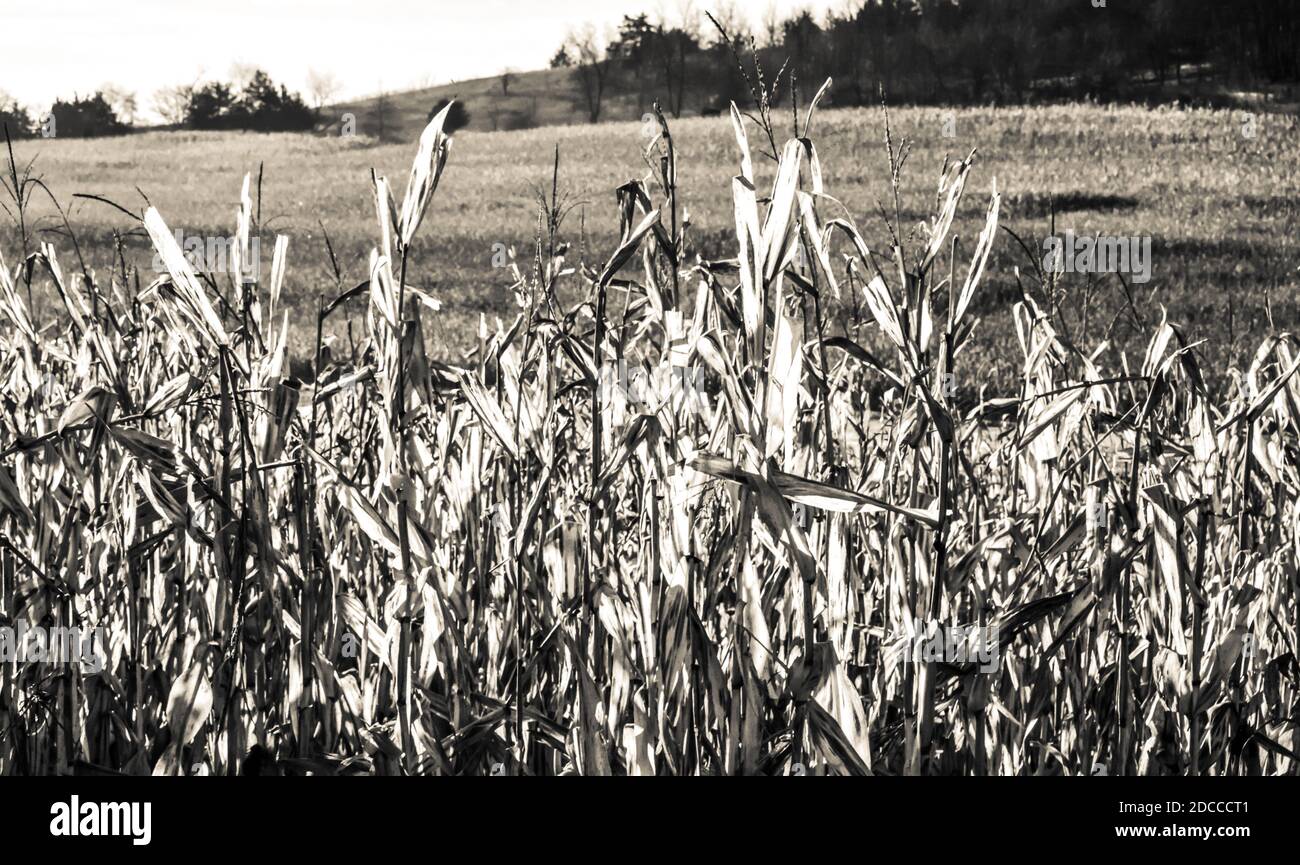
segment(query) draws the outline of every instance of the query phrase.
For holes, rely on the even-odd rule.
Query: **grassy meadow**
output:
[[[955,159],[979,149],[972,185],[986,192],[995,179],[1004,197],[1002,225],[1019,236],[1040,260],[1054,205],[1057,231],[1152,238],[1153,274],[1146,285],[1131,285],[1131,300],[1116,277],[1067,274],[1050,302],[1059,305],[1070,337],[1091,348],[1109,339],[1110,352],[1139,350],[1148,327],[1159,321],[1161,306],[1202,345],[1209,375],[1217,385],[1228,367],[1248,362],[1252,347],[1269,328],[1294,328],[1300,271],[1296,228],[1300,213],[1300,123],[1291,115],[1258,115],[1249,131],[1239,111],[1081,106],[981,109],[900,108],[890,113],[894,142],[909,140],[912,150],[902,172],[901,224],[904,243],[933,203],[935,180],[946,156]],[[230,236],[243,175],[261,169],[262,267],[268,267],[274,234],[285,234],[291,243],[284,297],[294,313],[291,349],[299,358],[310,349],[315,298],[337,292],[321,229],[328,233],[349,286],[363,279],[374,232],[370,169],[400,183],[408,168],[410,144],[378,144],[363,135],[354,138],[226,133],[168,132],[105,140],[33,140],[14,144],[19,164],[29,162],[66,208],[89,264],[102,273],[111,265],[114,233],[125,234],[129,260],[149,265],[149,245],[137,223],[109,206],[70,196],[92,192],[140,213],[142,191],[174,227],[190,234]],[[430,336],[436,355],[454,358],[477,341],[479,315],[510,317],[518,312],[508,268],[494,268],[494,253],[509,246],[526,265],[538,226],[537,191],[548,189],[557,145],[560,193],[573,207],[560,232],[577,250],[568,259],[598,267],[616,241],[616,186],[647,175],[645,125],[633,122],[498,132],[461,131],[440,206],[447,217],[440,231],[420,239],[412,251],[417,284],[438,296],[444,311]],[[885,117],[881,109],[820,110],[813,123],[830,186],[873,250],[886,249],[890,236],[882,213],[895,218],[884,147]],[[688,118],[670,123],[679,153],[679,195],[691,224],[685,236],[688,256],[724,257],[735,226],[729,191],[734,143],[728,118]],[[1009,333],[1008,305],[1019,296],[1016,275],[1035,266],[1006,231],[995,246],[990,283],[977,309],[990,336]],[[1014,382],[1014,359],[1002,338],[972,350],[972,376],[959,385]],[[972,243],[983,213],[972,203],[957,215],[954,233]],[[33,205],[37,229],[57,229],[62,223],[39,193]],[[860,305],[847,298],[835,326],[851,328]],[[771,174],[771,161],[756,156],[758,175]],[[17,248],[11,229],[3,248]]]

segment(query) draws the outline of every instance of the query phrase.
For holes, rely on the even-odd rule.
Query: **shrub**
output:
[[[6,101],[0,98],[0,128],[7,129],[10,137],[14,139],[30,137],[36,133],[36,124],[26,109],[15,101]]]
[[[240,129],[258,131],[302,131],[312,129],[316,116],[298,94],[290,92],[282,85],[277,86],[266,73],[258,70],[239,93],[235,94],[230,85],[220,82],[212,82],[191,92],[186,112],[186,125],[195,129]]]
[[[237,101],[229,86],[221,82],[213,82],[197,88],[191,92],[185,114],[185,124],[194,129],[215,129],[242,128],[245,119],[237,114]]]
[[[276,86],[266,73],[258,70],[240,95],[240,102],[248,119],[248,128],[260,131],[301,131],[311,129],[315,121],[315,114],[297,94],[291,92],[283,85]]]
[[[50,111],[54,121],[56,133],[59,137],[95,137],[121,134],[129,130],[129,126],[121,121],[109,103],[101,92],[96,92],[93,96],[84,98],[75,97],[70,101],[59,100],[55,102]]]
[[[453,105],[444,123],[444,130],[448,135],[468,126],[471,117],[463,102],[456,100]],[[446,107],[451,100],[444,97],[439,99],[430,110],[426,119],[431,120]]]

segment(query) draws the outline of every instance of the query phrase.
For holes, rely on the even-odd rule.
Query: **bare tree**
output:
[[[538,119],[539,101],[537,96],[533,96],[528,101],[520,113],[520,128],[532,128],[538,125]]]
[[[338,94],[341,88],[340,83],[334,75],[328,71],[322,72],[310,68],[307,75],[307,88],[318,114],[324,106]]]
[[[124,88],[112,83],[105,83],[99,88],[99,92],[112,109],[119,120],[128,125],[134,124],[138,110],[138,105],[135,95]]]
[[[674,117],[680,117],[682,112],[687,82],[687,59],[698,50],[698,41],[684,26],[672,27],[661,21],[655,27],[654,54],[662,75],[667,98],[667,108]]]
[[[368,133],[372,133],[381,142],[387,142],[395,132],[394,125],[394,108],[389,91],[386,90],[381,82],[367,115]]]
[[[377,96],[373,112],[376,120],[377,137],[382,141],[386,141],[389,134],[389,120],[391,113],[391,101],[386,91],[381,91]]]
[[[232,89],[236,92],[242,91],[253,79],[259,70],[255,64],[236,61],[229,66],[229,75]]]
[[[604,92],[612,64],[608,55],[605,42],[599,38],[593,25],[587,24],[579,30],[571,33],[567,41],[566,51],[573,60],[575,73],[581,86],[590,122],[597,123],[601,113]]]
[[[718,25],[739,45],[747,45],[750,34],[750,29],[747,19],[733,0],[718,0],[715,8],[711,10],[710,14]]]
[[[761,19],[762,34],[764,47],[774,47],[780,44],[782,32],[782,21],[775,0],[769,0]]]
[[[678,0],[677,7],[677,16],[679,23],[679,28],[696,42],[703,41],[703,30],[700,13],[692,0]]]
[[[177,85],[159,89],[153,94],[152,101],[154,110],[168,125],[179,125],[184,123],[194,85]]]

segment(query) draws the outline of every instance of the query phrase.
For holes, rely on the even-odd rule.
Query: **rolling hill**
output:
[[[548,69],[514,73],[504,94],[500,76],[473,79],[427,88],[376,95],[327,107],[322,113],[328,120],[321,126],[324,132],[339,133],[345,114],[353,115],[356,133],[391,141],[410,141],[416,139],[427,121],[428,112],[440,98],[453,98],[463,102],[470,113],[469,129],[473,131],[502,131],[546,126],[584,124],[589,118],[584,95],[572,69]],[[652,105],[653,97],[650,93],[638,94],[635,82],[627,82],[610,77],[602,103],[601,121],[638,120]],[[688,96],[685,115],[697,115],[709,96],[699,93]]]

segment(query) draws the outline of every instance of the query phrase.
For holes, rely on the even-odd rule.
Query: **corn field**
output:
[[[154,207],[139,216],[166,271],[98,276],[46,244],[0,269],[0,622],[9,628],[77,628],[102,634],[102,668],[17,659],[0,666],[0,774],[1255,775],[1295,774],[1300,677],[1296,644],[1300,342],[1288,333],[1270,337],[1222,395],[1208,392],[1192,341],[1164,319],[1134,368],[1099,369],[1102,347],[1071,344],[1036,300],[1059,275],[1024,273],[1013,333],[979,333],[975,315],[990,249],[1002,242],[996,182],[974,244],[949,236],[976,154],[942,170],[931,219],[875,251],[827,187],[812,137],[815,99],[784,146],[767,113],[748,118],[733,106],[735,257],[693,260],[670,129],[660,114],[644,177],[619,187],[620,243],[598,253],[559,240],[565,209],[555,186],[542,198],[535,246],[513,260],[518,316],[480,331],[477,349],[456,363],[440,359],[425,332],[439,301],[413,284],[411,246],[419,228],[438,232],[437,186],[457,180],[443,112],[424,131],[400,205],[386,177],[373,176],[376,245],[363,283],[333,286],[315,310],[284,308],[288,238],[276,238],[269,279],[221,281],[195,269]],[[1024,357],[1018,392],[993,395],[961,376],[961,350],[977,339],[1006,340]],[[960,628],[985,636],[982,659],[913,651],[925,636]],[[237,258],[262,231],[246,178],[234,227]],[[315,357],[288,357],[289,318],[315,315]],[[32,285],[59,304],[47,325],[34,320]],[[896,181],[907,152],[888,141],[888,169]],[[356,339],[324,337],[352,315]]]

